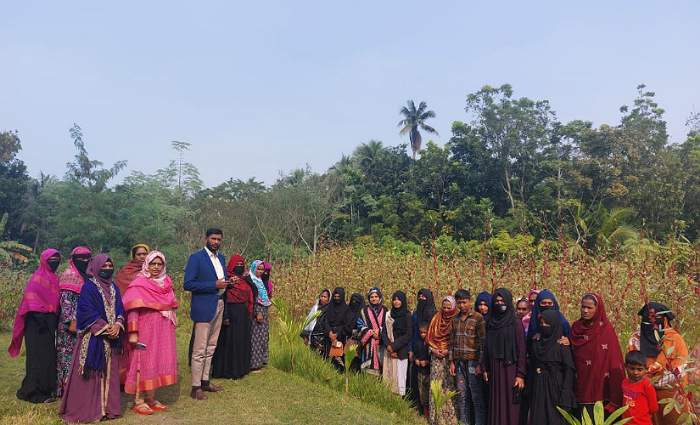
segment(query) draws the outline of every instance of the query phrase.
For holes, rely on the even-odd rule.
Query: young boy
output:
[[[457,392],[456,403],[458,420],[462,424],[469,423],[473,407],[473,415],[476,425],[486,425],[486,403],[479,365],[485,336],[485,322],[481,314],[472,310],[472,303],[470,291],[460,289],[454,293],[459,313],[453,320],[449,346],[450,372],[456,379]]]
[[[425,417],[429,417],[430,383],[430,357],[425,340],[427,333],[428,323],[424,322],[419,325],[419,330],[420,340],[416,341],[413,348],[414,361],[417,374],[419,398],[420,404],[422,408],[422,412]]]
[[[658,411],[659,407],[657,401],[655,389],[647,377],[646,357],[639,351],[629,351],[625,358],[625,366],[627,374],[627,378],[623,380],[622,386],[625,405],[629,406],[628,410],[624,413],[623,418],[633,418],[627,424],[634,425],[652,425],[651,416]]]

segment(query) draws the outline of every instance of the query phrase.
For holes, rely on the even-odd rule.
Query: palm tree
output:
[[[366,169],[370,168],[379,158],[384,150],[385,149],[381,141],[371,140],[368,142],[362,144],[356,148],[352,156],[361,168]]]
[[[427,110],[427,102],[421,101],[417,109],[413,100],[408,100],[407,106],[402,107],[400,113],[405,117],[397,124],[401,128],[400,135],[404,135],[409,132],[409,137],[413,154],[414,161],[417,153],[421,148],[422,138],[419,128],[429,133],[438,135],[438,132],[432,127],[426,124],[427,119],[436,117],[435,111]]]

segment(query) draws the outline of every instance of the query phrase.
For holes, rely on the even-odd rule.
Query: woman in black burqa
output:
[[[576,370],[570,346],[566,346],[559,343],[560,338],[564,335],[564,328],[560,313],[554,310],[547,310],[539,314],[540,329],[532,338],[529,351],[530,360],[526,390],[530,407],[529,425],[562,425],[567,424],[558,410],[557,406],[570,411],[576,406],[574,382]]]
[[[324,317],[325,344],[324,357],[330,357],[332,364],[340,371],[344,371],[345,367],[344,361],[345,361],[344,355],[338,356],[331,356],[331,352],[332,346],[338,342],[344,346],[348,339],[352,335],[353,323],[352,325],[353,315],[352,311],[345,301],[345,290],[341,287],[336,287],[333,291],[330,304],[326,310]]]

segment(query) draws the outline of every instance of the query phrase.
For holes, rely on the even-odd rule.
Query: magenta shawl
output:
[[[11,344],[7,351],[11,357],[15,357],[19,355],[24,335],[25,323],[24,319],[27,313],[31,312],[50,313],[57,313],[59,306],[59,277],[48,267],[48,259],[53,256],[60,253],[55,249],[49,248],[41,253],[39,266],[29,279],[26,286],[22,300],[16,314],[13,330]]]
[[[91,253],[90,249],[84,246],[78,246],[73,249],[69,258],[69,266],[61,275],[59,281],[59,286],[60,290],[67,290],[79,294],[85,279],[83,277],[75,266],[72,256],[77,255],[90,255]]]
[[[129,285],[122,297],[123,304],[127,312],[138,308],[145,308],[160,311],[165,311],[177,309],[178,305],[173,289],[172,281],[170,277],[165,274],[165,266],[160,276],[151,276],[148,270],[148,264],[158,257],[162,259],[165,265],[165,258],[163,254],[157,251],[152,251],[145,260],[142,270],[137,276]]]

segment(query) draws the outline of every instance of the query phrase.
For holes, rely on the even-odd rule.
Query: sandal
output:
[[[154,402],[147,402],[147,405],[154,411],[165,411],[169,408],[165,405],[156,400],[152,401]]]
[[[154,411],[148,404],[144,403],[139,403],[132,408],[132,411],[140,415],[151,415],[155,412]]]

